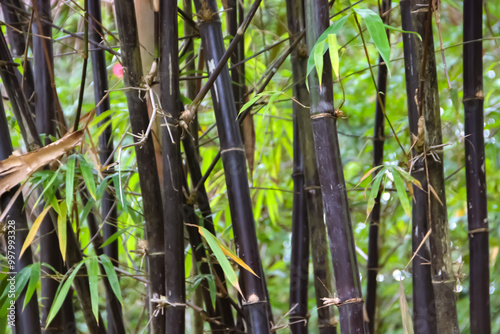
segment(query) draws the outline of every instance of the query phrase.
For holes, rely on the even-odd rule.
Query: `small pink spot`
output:
[[[119,63],[118,63],[113,66],[113,73],[116,77],[121,78],[123,77],[123,66]]]

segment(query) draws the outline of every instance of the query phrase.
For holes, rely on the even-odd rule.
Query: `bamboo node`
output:
[[[235,148],[230,148],[222,150],[221,151],[221,155],[229,151],[240,151],[245,152],[245,149],[244,148],[234,147]]]
[[[159,298],[157,293],[155,293],[151,299],[152,304],[153,303],[157,303],[156,309],[154,311],[152,315],[156,317],[161,311],[163,315],[163,311],[166,307],[170,306],[177,307],[186,307],[186,303],[181,303],[169,302],[166,296],[160,295]]]
[[[211,21],[218,15],[217,13],[212,11],[212,10],[209,6],[206,0],[201,0],[201,9],[198,11],[197,16],[200,20],[200,22]]]
[[[332,113],[318,113],[320,114],[315,114],[310,116],[310,119],[328,118],[333,118],[333,117]]]
[[[309,190],[316,190],[321,189],[321,187],[316,185],[312,185],[314,186],[310,186],[304,187],[304,190],[308,191]]]
[[[363,299],[361,298],[351,298],[344,301],[341,301],[340,298],[336,297],[332,298],[322,298],[323,302],[323,305],[326,306],[334,305],[338,307],[343,306],[349,304],[363,303]]]
[[[471,230],[468,231],[468,234],[472,236],[470,237],[473,237],[473,234],[485,232],[489,232],[489,228],[487,227],[483,228],[479,228]]]

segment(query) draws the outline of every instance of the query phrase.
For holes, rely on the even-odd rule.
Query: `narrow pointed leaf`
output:
[[[405,184],[399,173],[393,169],[391,169],[392,174],[394,179],[394,184],[395,184],[398,196],[405,212],[410,218],[411,216],[411,207],[406,193]]]
[[[23,268],[20,272],[16,274],[15,279],[15,283],[14,298],[10,298],[10,294],[11,290],[9,289],[5,289],[0,299],[1,300],[5,298],[3,305],[1,305],[0,310],[0,317],[4,319],[7,315],[11,300],[17,300],[17,299],[29,280],[31,272],[31,266],[26,266],[28,267]],[[8,284],[10,285],[10,281]]]
[[[98,282],[99,266],[97,257],[93,256],[85,260],[88,268],[89,284],[90,295],[92,308],[92,311],[97,322],[99,321],[98,313],[99,309]]]
[[[81,266],[82,266],[84,262],[80,262],[75,268],[68,278],[63,282],[65,283],[60,282],[60,288],[57,292],[54,301],[50,310],[47,318],[46,327],[48,327],[53,319],[60,309],[68,293],[72,283]]]
[[[390,54],[391,50],[384,23],[378,14],[371,10],[367,9],[353,8],[353,9],[364,21],[367,27],[367,29],[376,47],[384,61],[386,65],[388,70],[388,74],[390,75]]]
[[[23,244],[19,257],[20,258],[28,247],[29,247],[37,233],[38,230],[45,216],[51,207],[51,205],[47,206],[35,220]]]
[[[378,173],[373,182],[372,185],[371,191],[370,191],[367,203],[367,219],[370,214],[375,204],[375,200],[379,191],[381,182],[385,175],[382,171]]]
[[[60,249],[63,261],[65,262],[66,260],[67,238],[67,225],[66,216],[67,218],[66,211],[67,213],[66,205],[66,201],[63,200],[60,204],[59,206],[59,210],[57,219],[58,231],[58,237]]]
[[[96,186],[93,174],[90,165],[82,158],[84,157],[80,157],[80,167],[82,174],[84,180],[87,188],[91,196],[95,201],[96,199]]]
[[[32,265],[31,264],[31,269],[29,281],[23,305],[23,310],[28,303],[32,297],[34,292],[35,292],[40,276],[40,262],[37,262]]]
[[[323,50],[325,42],[323,41],[318,43],[316,47],[313,49],[314,63],[318,77],[320,87],[322,84],[323,62]]]
[[[116,274],[115,269],[111,261],[107,255],[103,254],[99,257],[106,273],[108,280],[113,291],[115,295],[121,304],[123,304],[120,285]]]
[[[75,165],[75,156],[73,155],[68,158],[67,162],[66,177],[66,201],[68,210],[71,210],[73,202],[74,191],[74,187]]]
[[[332,66],[334,72],[336,77],[338,78],[340,77],[339,70],[340,72],[339,65],[338,46],[337,39],[337,35],[335,34],[332,34],[328,35],[328,41],[329,53]]]

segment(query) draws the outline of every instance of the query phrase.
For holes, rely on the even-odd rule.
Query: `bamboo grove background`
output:
[[[0,70],[3,102],[0,106],[0,190],[1,194],[0,281],[0,333],[268,333],[272,331],[299,333],[490,333],[500,331],[499,235],[500,157],[499,5],[493,2],[404,0],[359,1],[293,0],[282,1],[148,0],[81,1],[1,0]],[[11,301],[15,302],[15,327],[8,324]]]

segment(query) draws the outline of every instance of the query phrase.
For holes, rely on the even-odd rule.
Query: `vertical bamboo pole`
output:
[[[23,245],[29,231],[25,212],[23,208],[24,200],[21,194],[15,201],[6,216],[5,220],[7,228],[5,234],[9,251],[11,251],[11,241],[14,247],[14,265],[8,267],[8,272],[19,272],[24,268],[34,263],[33,262],[31,247],[28,247],[21,258],[19,256]],[[24,308],[27,286],[22,291],[15,303],[15,329],[17,333],[30,333],[37,334],[41,333],[37,294],[36,290],[27,305]],[[2,137],[0,141],[0,160],[6,159],[12,154],[13,150],[10,134],[3,103],[0,103],[0,133]],[[3,211],[13,198],[14,194],[19,190],[18,186],[0,197],[0,207]]]
[[[150,134],[144,141],[141,146],[135,146],[139,176],[144,208],[144,217],[146,224],[145,232],[148,240],[149,283],[148,290],[149,298],[165,296],[164,222],[163,205],[162,200],[153,141]],[[133,0],[117,0],[115,4],[117,23],[121,47],[122,60],[124,67],[124,78],[126,87],[130,89],[126,93],[130,116],[130,121],[133,133],[138,134],[145,133],[149,123],[146,101],[143,93],[139,93],[134,89],[142,86],[142,67],[134,5]],[[156,317],[151,318],[151,333],[165,333],[165,316],[161,311]],[[150,310],[154,309],[150,302]],[[135,138],[136,143],[139,138]]]
[[[226,179],[232,224],[239,257],[257,273],[258,277],[245,270],[239,271],[242,278],[243,307],[246,317],[248,333],[269,333],[269,315],[267,311],[267,289],[263,283],[263,272],[258,250],[258,246],[247,177],[245,155],[238,123],[236,119],[237,113],[227,63],[223,68],[212,87],[211,92],[220,139],[221,153]],[[200,21],[199,27],[208,69],[211,74],[225,53],[221,25],[215,0],[196,0],[195,5]]]
[[[99,115],[110,109],[110,99],[105,95],[108,89],[107,70],[104,50],[96,47],[91,53],[94,87],[94,99],[97,106],[96,114]],[[116,223],[117,218],[116,201],[114,197],[109,191],[105,191],[101,200],[101,216],[108,219],[102,222],[104,225],[102,229],[104,241],[106,240],[118,231]],[[102,28],[101,5],[101,0],[89,0],[89,39],[99,44],[103,42],[104,33]],[[112,293],[107,295],[106,304],[108,319],[108,333],[119,333],[123,328],[121,305],[115,295]],[[112,126],[110,123],[99,137],[99,160],[103,165],[113,153]],[[114,261],[114,265],[118,266],[119,257],[118,246],[118,241],[114,241],[105,247],[103,251],[108,257]],[[112,117],[107,117],[100,122],[101,125],[109,121]],[[110,168],[112,172],[114,168]]]
[[[427,186],[424,160],[420,155],[415,144],[412,150],[413,166],[409,173],[422,184],[423,190],[413,186],[414,196],[412,211],[412,248],[414,253],[420,247],[412,263],[413,285],[413,318],[414,331],[420,333],[436,333],[436,319],[434,305],[434,293],[432,285],[430,268],[428,264],[430,260],[430,249],[428,241],[422,244],[423,240],[429,229],[428,224]],[[416,102],[419,85],[418,62],[414,34],[404,33],[403,36],[408,114],[410,130],[412,137],[412,142],[416,140],[420,131],[418,106]],[[400,3],[403,29],[407,31],[414,31],[411,14],[410,0],[401,0]]]
[[[309,116],[309,110],[296,103],[292,106],[297,109],[297,119],[299,130],[300,151],[303,157],[304,171],[304,188],[307,206],[307,217],[312,255],[314,284],[317,304],[319,334],[326,334],[336,333],[336,323],[333,306],[324,306],[322,298],[327,297],[333,288],[328,257],[328,247],[323,215],[323,207],[316,158],[312,128]],[[291,52],[292,72],[294,83],[294,98],[305,106],[309,106],[309,93],[305,84],[307,64],[307,47],[305,39],[302,39]],[[290,46],[293,46],[305,27],[304,1],[287,1],[287,9],[288,27],[291,35]]]
[[[486,192],[485,158],[484,141],[484,116],[483,67],[482,29],[483,1],[464,0],[464,45],[463,49],[464,93],[463,99],[464,109],[466,172],[469,244],[470,256],[470,313],[471,333],[476,334],[483,333],[487,334],[491,332],[490,298],[489,289],[489,264],[487,199]]]
[[[325,54],[323,72],[319,74],[323,78],[320,86],[318,74],[314,71],[309,77],[309,83],[311,102],[310,110],[319,175],[326,223],[329,237],[338,296],[339,301],[336,303],[339,308],[340,325],[342,333],[365,333],[365,326],[363,316],[363,303],[350,215],[337,135],[335,110],[333,103],[333,86],[332,69],[329,57]],[[310,52],[319,37],[329,25],[329,11],[328,0],[306,0],[307,45]]]
[[[369,229],[368,259],[367,264],[367,283],[366,306],[369,333],[375,333],[376,303],[377,278],[379,261],[379,246],[378,242],[379,236],[380,214],[381,204],[380,202],[381,194],[380,190],[375,199],[375,203],[369,218],[370,222]],[[384,112],[386,108],[387,74],[387,67],[380,55],[379,58],[379,70],[377,80],[377,92],[381,99],[376,99],[375,118],[373,144],[373,167],[383,165],[383,159],[385,135],[385,119]],[[383,22],[388,24],[391,5],[391,0],[384,0],[382,3],[381,13]]]
[[[160,49],[159,72],[162,109],[170,117],[164,117],[162,123],[162,130],[163,182],[165,225],[165,283],[167,300],[174,305],[166,308],[166,333],[179,334],[185,332],[185,299],[184,264],[184,226],[181,213],[183,198],[183,179],[182,160],[180,152],[181,129],[178,124],[181,106],[179,95],[178,27],[177,22],[177,0],[165,0],[160,3]]]

